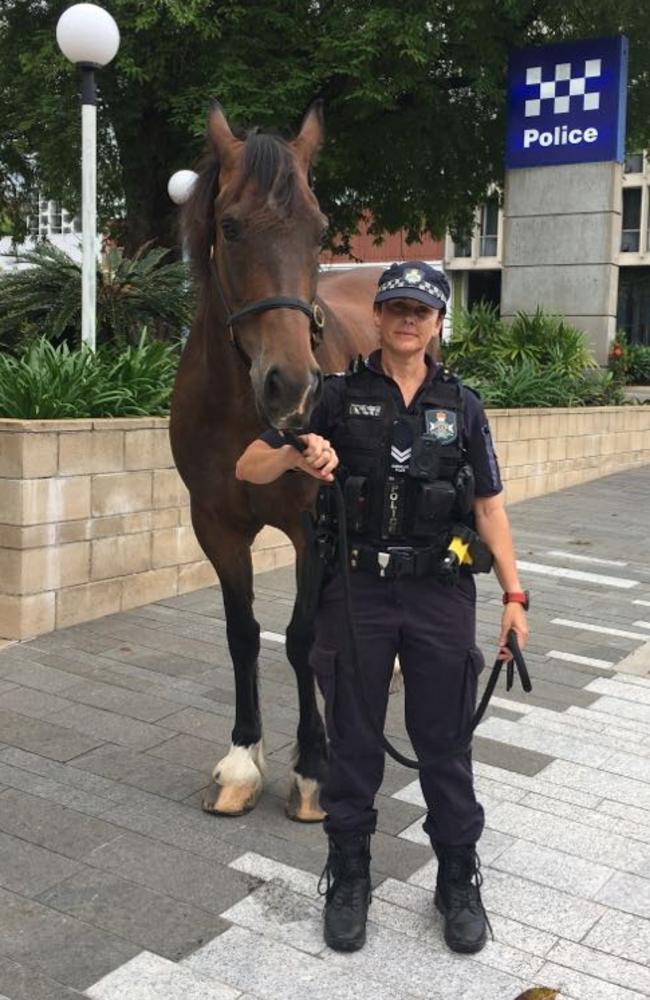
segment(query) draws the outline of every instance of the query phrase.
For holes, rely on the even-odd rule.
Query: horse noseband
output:
[[[228,315],[227,322],[230,333],[231,341],[235,342],[233,327],[236,322],[245,317],[276,309],[290,309],[303,312],[310,320],[310,331],[313,347],[318,346],[322,339],[325,321],[324,311],[315,300],[311,305],[303,300],[291,297],[278,296],[263,299],[245,306],[235,312]]]

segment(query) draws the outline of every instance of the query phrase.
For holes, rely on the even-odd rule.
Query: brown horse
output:
[[[310,185],[310,166],[323,141],[320,105],[307,113],[298,136],[291,142],[254,130],[242,138],[235,137],[218,105],[207,119],[210,150],[185,209],[185,229],[198,284],[199,300],[194,324],[180,363],[172,403],[170,438],[177,467],[190,493],[192,521],[197,538],[219,576],[227,624],[227,637],[235,673],[236,715],[230,752],[216,765],[203,808],[222,815],[239,815],[253,807],[261,793],[264,769],[257,677],[260,629],[253,613],[252,541],[266,523],[282,530],[295,546],[299,574],[304,545],[299,515],[314,503],[317,481],[301,473],[288,473],[271,485],[254,486],[235,480],[235,463],[248,444],[269,426],[298,429],[304,427],[320,392],[322,373],[345,369],[351,358],[377,345],[371,309],[379,268],[319,274],[318,257],[325,221]],[[322,819],[317,794],[326,763],[326,743],[307,655],[312,641],[311,623],[302,619],[297,602],[286,635],[286,652],[297,678],[300,714],[287,812],[291,819],[308,822]]]

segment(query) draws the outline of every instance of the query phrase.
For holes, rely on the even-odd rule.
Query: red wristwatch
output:
[[[522,605],[525,611],[528,611],[530,602],[529,599],[529,591],[526,590],[521,592],[504,592],[502,596],[502,601],[504,605],[511,603],[518,603]]]

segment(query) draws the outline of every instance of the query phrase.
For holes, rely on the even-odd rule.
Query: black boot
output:
[[[474,953],[480,951],[486,943],[488,926],[492,930],[481,900],[480,889],[482,882],[479,859],[474,845],[452,846],[434,845],[439,864],[435,897],[435,905],[445,919],[444,935],[446,943],[451,950],[462,953]]]
[[[355,951],[363,947],[366,937],[366,923],[371,894],[369,867],[370,863],[370,834],[355,832],[330,834],[328,859],[319,884],[319,891],[326,896],[324,912],[324,938],[327,945],[336,951]],[[326,890],[321,890],[322,880],[326,879]]]

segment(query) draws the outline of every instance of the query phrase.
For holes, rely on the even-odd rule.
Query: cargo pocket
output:
[[[336,716],[337,700],[337,651],[314,645],[311,650],[309,657],[309,661],[325,703],[325,719],[328,738],[331,742],[340,738],[340,726],[337,726]]]

